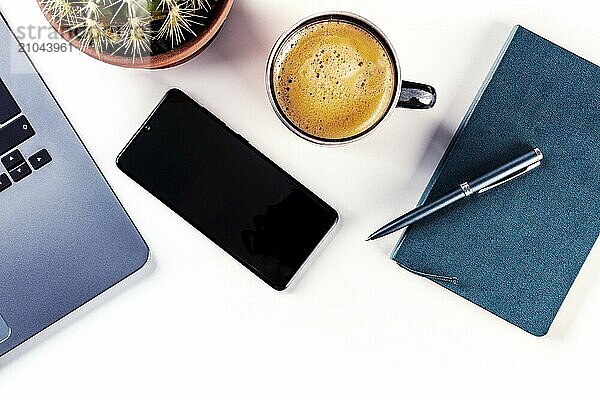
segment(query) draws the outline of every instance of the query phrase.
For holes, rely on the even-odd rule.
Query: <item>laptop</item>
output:
[[[148,248],[57,103],[25,53],[19,51],[20,47],[4,18],[0,16],[0,356],[6,353],[141,268],[149,258]]]

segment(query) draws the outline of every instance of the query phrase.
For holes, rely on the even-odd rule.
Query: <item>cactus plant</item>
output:
[[[220,0],[39,0],[42,8],[52,21],[62,30],[69,33],[73,40],[79,40],[81,50],[93,49],[97,54],[104,53],[130,56],[134,65],[137,59],[170,51],[178,47],[199,33],[203,26],[203,20],[210,17],[213,4]]]

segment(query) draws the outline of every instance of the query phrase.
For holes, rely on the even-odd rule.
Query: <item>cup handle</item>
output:
[[[401,92],[399,101],[397,105],[398,108],[415,109],[420,109],[422,110],[431,108],[435,105],[437,98],[436,90],[432,86],[424,84],[407,81],[402,81]]]

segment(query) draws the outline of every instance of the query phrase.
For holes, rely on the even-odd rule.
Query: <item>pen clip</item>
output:
[[[541,166],[541,161],[538,161],[516,172],[512,175],[508,176],[502,180],[489,186],[482,189],[477,192],[478,194],[483,193],[487,191],[502,185],[525,174],[538,167]]]

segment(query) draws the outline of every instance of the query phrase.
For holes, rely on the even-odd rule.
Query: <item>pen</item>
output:
[[[475,194],[479,194],[499,186],[528,172],[541,165],[541,161],[544,157],[540,149],[536,148],[531,151],[507,163],[496,169],[470,181],[461,184],[458,189],[429,204],[423,205],[391,222],[369,236],[367,241],[377,239],[393,233],[422,219],[458,201]]]

